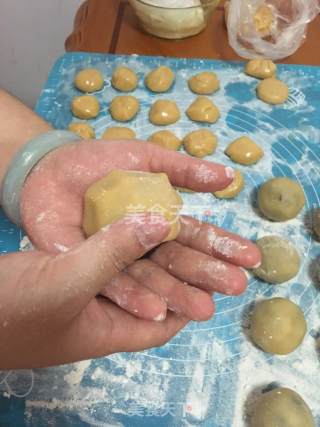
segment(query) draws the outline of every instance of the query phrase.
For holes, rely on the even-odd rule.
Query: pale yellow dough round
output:
[[[177,150],[181,147],[182,143],[182,142],[173,132],[166,130],[163,130],[156,132],[149,137],[148,140],[150,142],[158,145],[164,148],[171,150]]]
[[[287,85],[283,82],[275,78],[271,77],[263,80],[258,84],[257,89],[257,94],[260,99],[265,102],[274,105],[283,103],[288,99],[289,95],[289,89]]]
[[[235,170],[235,176],[232,182],[229,186],[222,190],[214,192],[213,194],[216,198],[223,199],[230,199],[235,197],[243,190],[245,183],[244,178],[240,171],[239,170]]]
[[[256,345],[266,352],[274,354],[283,355],[291,353],[301,344],[306,333],[307,327],[306,321],[303,313],[297,305],[288,299],[282,298],[272,298],[257,303],[253,312],[251,320],[250,334],[253,341]]]
[[[199,96],[189,107],[186,112],[187,116],[193,121],[209,123],[215,123],[219,119],[220,115],[219,109],[217,107],[210,99],[204,96]]]
[[[276,73],[276,65],[273,61],[266,59],[260,58],[259,58],[248,61],[245,67],[245,73],[251,76],[256,78],[263,79],[274,77]]]
[[[74,86],[81,91],[89,93],[94,92],[100,90],[103,86],[104,81],[102,73],[98,70],[93,68],[88,68],[80,71],[76,74],[74,81]]]
[[[216,150],[217,144],[217,137],[208,129],[201,129],[199,130],[193,131],[189,133],[184,137],[183,142],[185,150],[191,155],[197,157],[201,158],[208,155],[212,154]]]
[[[81,119],[90,119],[94,118],[99,114],[100,108],[99,101],[95,96],[91,95],[84,95],[73,98],[71,105],[71,108],[73,115]]]
[[[209,95],[217,91],[220,87],[220,83],[215,73],[213,72],[205,72],[200,73],[193,76],[189,79],[188,84],[190,90],[197,94],[202,95]]]
[[[168,125],[172,124],[176,122],[181,118],[179,109],[177,105],[174,101],[162,99],[154,102],[150,109],[149,114],[149,118],[150,122],[156,125]]]
[[[130,96],[117,96],[111,101],[110,108],[110,113],[113,119],[120,122],[126,122],[131,120],[135,117],[139,110],[140,106],[139,102],[136,97]]]
[[[250,165],[255,163],[259,161],[263,157],[264,153],[262,149],[253,141],[247,136],[244,136],[237,139],[230,143],[225,152],[230,158],[234,162],[244,165]]]
[[[287,388],[280,387],[261,395],[254,405],[253,412],[250,422],[250,427],[316,427],[315,420],[308,406],[299,394],[292,390]]]
[[[255,27],[258,32],[264,37],[270,34],[271,30],[273,24],[275,19],[274,14],[272,8],[268,5],[262,4],[262,5],[258,7],[253,18]]]
[[[87,123],[77,122],[72,122],[74,123],[70,123],[68,129],[72,132],[73,132],[82,138],[86,139],[90,139],[95,138],[95,132],[91,125]]]
[[[124,66],[119,66],[113,73],[111,82],[113,87],[118,90],[124,92],[129,92],[135,90],[138,84],[138,78],[136,74],[133,70],[129,68]]]
[[[158,215],[163,215],[167,221],[171,224],[171,230],[165,240],[172,240],[176,238],[180,230],[180,224],[178,215],[182,205],[182,199],[171,185],[166,174],[162,173],[149,173],[137,171],[133,171],[113,170],[104,178],[91,185],[85,194],[85,200],[83,222],[83,228],[86,236],[90,236],[105,226],[113,223],[125,217],[125,220],[133,222],[139,221],[139,215],[144,212],[148,212]]]
[[[145,80],[145,84],[147,88],[153,92],[158,93],[162,93],[166,92],[170,89],[173,84],[175,79],[175,75],[173,71],[169,67],[165,66],[161,66],[151,71],[146,77]]]
[[[125,127],[110,127],[105,130],[105,131],[102,136],[102,139],[107,140],[116,140],[131,139],[135,139],[136,136],[134,131],[132,129]]]

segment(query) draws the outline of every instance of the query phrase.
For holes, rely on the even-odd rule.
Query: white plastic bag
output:
[[[227,23],[229,42],[231,46],[241,57],[248,58],[255,58],[261,56],[275,60],[287,57],[295,52],[302,43],[305,37],[308,23],[320,12],[320,0],[230,0],[227,12]]]

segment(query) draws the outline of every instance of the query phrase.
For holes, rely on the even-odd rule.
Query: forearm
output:
[[[17,99],[6,92],[0,89],[0,189],[4,175],[12,159],[16,153],[26,142],[40,134],[50,130],[51,126],[38,116],[30,109]]]

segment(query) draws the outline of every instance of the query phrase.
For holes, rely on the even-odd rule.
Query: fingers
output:
[[[113,301],[120,307],[137,317],[142,319],[160,321],[164,320],[166,318],[167,310],[167,306],[164,299],[144,286],[126,273],[120,273],[112,279],[100,293],[101,295],[106,297]]]
[[[234,177],[234,172],[232,168],[215,163],[198,159],[176,152],[167,150],[153,144],[149,144],[147,148],[150,161],[149,165],[152,172],[165,172],[168,176],[171,183],[176,186],[188,188],[195,191],[204,192],[214,192],[226,188],[232,181]]]
[[[212,317],[214,310],[214,304],[210,295],[206,292],[182,282],[171,275],[157,264],[147,259],[143,259],[136,262],[127,268],[128,274],[144,286],[164,298],[169,309],[191,320],[198,321],[202,321],[207,320]]]
[[[237,295],[241,293],[246,289],[247,283],[247,278],[245,273],[239,268],[231,264],[219,260],[190,248],[184,246],[177,242],[173,241],[161,245],[152,255],[151,259],[163,268],[171,272],[171,274],[183,281],[188,281],[189,283],[206,290],[214,291],[229,295]]]
[[[210,224],[204,223],[190,217],[182,216],[180,221],[181,225],[181,230],[178,236],[177,241],[183,245],[188,246],[198,251],[242,267],[249,268],[256,268],[261,262],[261,255],[257,246],[248,240]]]
[[[147,214],[139,217],[139,222],[122,220],[102,229],[97,233],[70,251],[59,255],[50,260],[46,270],[46,278],[50,277],[50,287],[46,286],[57,304],[67,306],[69,304],[81,311],[92,297],[98,294],[111,279],[126,267],[142,256],[148,251],[163,241],[169,232],[170,226],[160,215],[156,222],[153,216]]]

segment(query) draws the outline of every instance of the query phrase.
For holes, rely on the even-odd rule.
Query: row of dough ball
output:
[[[168,66],[161,66],[149,72],[145,78],[145,84],[148,89],[155,93],[165,93],[171,88],[175,80],[175,73]],[[92,68],[88,68],[80,71],[76,74],[74,81],[75,87],[81,91],[87,93],[92,93],[101,90],[104,84],[104,79],[102,74],[99,70]],[[205,71],[192,76],[188,81],[188,85],[191,91],[198,94],[205,95],[213,94],[219,89],[220,83],[215,73]],[[120,66],[113,71],[111,83],[114,88],[122,92],[130,92],[136,89],[138,84],[138,76],[133,70],[125,66]]]
[[[155,125],[162,126],[174,124],[181,118],[181,114],[176,102],[168,99],[161,99],[154,102],[150,108],[149,113],[149,121]],[[191,104],[186,111],[186,115],[193,121],[213,124],[220,118],[220,112],[217,106],[207,97],[203,96],[198,96]],[[135,97],[127,95],[125,96],[117,96],[111,100],[109,109],[112,117],[115,121],[123,122],[127,122],[135,118],[140,108],[139,100]],[[81,119],[93,119],[100,113],[100,105],[98,99],[92,95],[75,96],[71,103],[71,108],[73,115]]]

